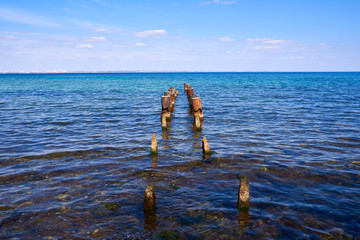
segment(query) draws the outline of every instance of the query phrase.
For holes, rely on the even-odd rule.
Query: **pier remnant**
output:
[[[170,87],[169,90],[168,90],[164,92],[164,96],[161,97],[161,103],[162,107],[161,116],[161,125],[163,129],[166,129],[167,127],[167,121],[169,121],[171,117],[171,112],[174,111],[175,98],[176,99],[178,95],[178,90],[175,89],[175,87]]]
[[[201,102],[201,98],[194,94],[194,89],[190,86],[192,85],[187,85],[187,83],[184,83],[184,88],[187,95],[189,106],[190,110],[194,117],[194,121],[195,129],[197,130],[201,130],[202,128],[202,123],[204,120],[203,110],[202,107]]]
[[[145,191],[144,198],[143,207],[144,217],[145,215],[144,224],[144,228],[147,230],[151,230],[155,229],[157,225],[156,220],[156,214],[155,195],[155,189],[153,185],[149,183]]]
[[[161,119],[162,130],[163,129],[167,129],[167,119],[166,121],[167,118],[165,114],[162,114]]]
[[[203,153],[206,154],[211,154],[210,148],[206,138],[205,136],[202,141],[202,145]]]
[[[153,155],[157,155],[158,153],[158,149],[156,136],[153,132],[151,144],[151,154]]]
[[[194,116],[194,121],[196,130],[201,130],[202,129],[201,126],[200,117],[198,116]]]
[[[198,116],[202,122],[203,120],[203,115],[201,102],[201,98],[199,97],[193,97],[192,100],[192,107],[193,113],[195,117]]]
[[[168,119],[170,118],[170,114],[171,102],[170,93],[168,92],[164,92],[165,96],[162,96],[161,101],[162,105],[162,109],[161,116],[165,115],[165,118]]]
[[[249,179],[246,177],[241,177],[240,182],[238,194],[238,209],[248,209],[250,205],[249,204],[250,195],[249,190]]]
[[[153,185],[152,184],[148,184],[147,188],[146,188],[144,196],[143,211],[154,211],[156,210],[155,199],[155,189]]]
[[[194,95],[194,89],[193,89],[189,87],[190,86],[189,84],[187,93],[188,101],[190,103],[192,95]]]

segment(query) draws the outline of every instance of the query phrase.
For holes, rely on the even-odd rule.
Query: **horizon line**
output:
[[[0,74],[60,74],[83,73],[83,74],[90,73],[96,74],[101,73],[353,73],[360,72],[360,70],[350,71],[331,71],[333,70],[327,71],[190,71],[186,70],[180,71],[175,70],[171,71],[167,71],[145,70],[125,70],[103,71],[80,71],[58,70],[46,70],[44,71],[0,71]]]

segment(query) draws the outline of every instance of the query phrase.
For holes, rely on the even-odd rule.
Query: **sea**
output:
[[[73,73],[51,74],[0,74],[0,239],[360,239],[360,72],[258,73],[173,73]],[[204,117],[201,130],[194,128],[194,121],[184,89],[184,82],[192,86],[196,95],[201,98]],[[172,86],[179,92],[167,129],[161,127],[161,97]],[[250,208],[237,209],[240,178],[249,179],[250,195]],[[156,209],[150,213],[143,210],[145,189],[150,183],[155,187]],[[158,143],[158,155],[150,155],[151,138],[155,133]],[[203,136],[207,139],[212,154],[204,155],[202,149]]]

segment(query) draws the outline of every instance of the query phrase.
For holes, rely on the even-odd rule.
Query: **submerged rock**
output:
[[[106,205],[105,203],[105,208],[107,208],[109,210],[114,211],[120,208],[119,204],[115,203],[107,203]]]

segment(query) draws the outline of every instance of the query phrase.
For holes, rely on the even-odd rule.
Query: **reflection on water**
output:
[[[157,166],[158,156],[158,155],[151,155],[152,161],[151,167],[153,171]]]
[[[150,74],[70,74],[40,75],[0,75],[0,82],[0,228],[0,238],[11,239],[22,238],[107,239],[236,239],[243,238],[272,239],[354,239],[359,235],[360,223],[358,216],[360,177],[360,73],[187,73]],[[191,83],[201,97],[205,120],[201,131],[194,131],[186,95],[182,92],[178,96],[168,129],[162,131],[160,120],[161,106],[159,98],[170,85],[181,90],[184,82]],[[246,175],[250,180],[251,196],[249,209],[237,209],[239,179]],[[143,211],[144,191],[150,182],[156,188],[156,211]],[[158,136],[159,155],[151,156],[149,151],[152,132]],[[203,155],[201,142],[204,135],[208,141],[213,155]]]
[[[249,228],[250,220],[251,222],[251,217],[249,213],[249,209],[239,209],[238,217],[238,221],[240,229],[247,229]]]
[[[149,230],[154,230],[157,226],[158,224],[156,220],[156,210],[151,210],[147,211],[144,211],[144,217],[145,215],[144,223],[144,227],[145,229],[151,231]]]

